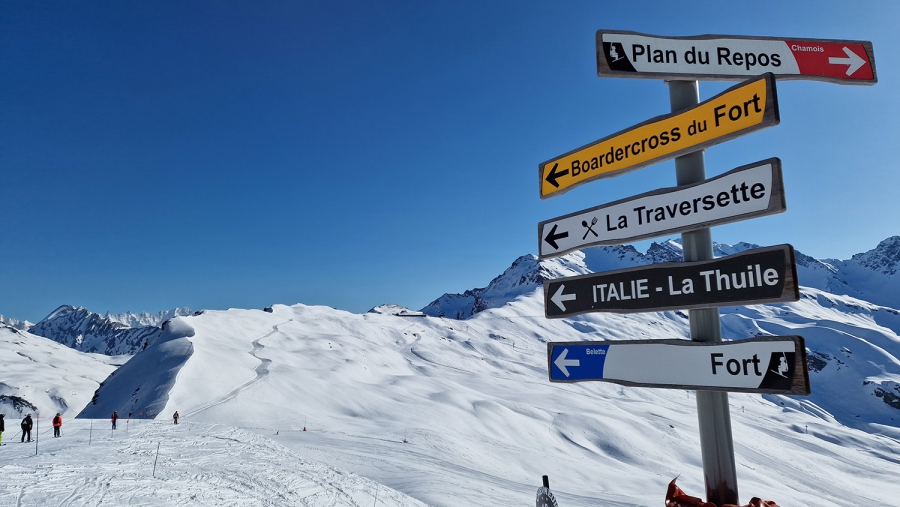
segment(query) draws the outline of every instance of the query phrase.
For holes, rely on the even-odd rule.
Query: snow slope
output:
[[[103,380],[129,358],[82,353],[48,339],[9,327],[0,326],[0,412],[6,415],[7,424],[16,427],[18,420],[26,414],[41,414],[48,419],[59,412],[65,417],[73,417],[89,402]]]
[[[193,353],[193,343],[187,339],[194,335],[194,330],[181,319],[175,319],[165,325],[156,341],[141,353],[138,361],[131,360],[112,373],[108,379],[101,385],[101,389],[79,415],[90,418],[100,418],[110,416],[115,410],[124,418],[153,418],[163,410],[178,373]],[[130,401],[124,404],[120,403],[110,407],[106,401],[110,398]]]
[[[172,424],[137,422],[122,424],[114,434],[109,428],[109,421],[79,420],[64,422],[62,439],[52,438],[49,429],[43,430],[38,443],[40,453],[35,456],[35,445],[15,443],[0,448],[0,506],[44,506],[48,505],[83,506],[158,505],[227,506],[370,507],[375,502],[382,507],[421,507],[422,503],[357,475],[299,458],[295,453],[265,437],[236,428],[205,424]]]
[[[691,392],[629,388],[600,383],[552,384],[547,381],[546,342],[564,340],[687,337],[687,318],[681,311],[623,316],[594,314],[556,321],[543,318],[543,295],[534,290],[499,308],[485,310],[464,321],[370,313],[358,315],[323,307],[274,305],[271,313],[257,310],[212,311],[171,321],[193,328],[193,352],[179,371],[161,413],[166,419],[177,409],[187,421],[233,425],[268,435],[306,457],[374,479],[433,506],[530,504],[541,475],[548,474],[561,505],[568,507],[604,505],[660,505],[666,484],[676,475],[687,492],[704,492],[694,396]],[[891,408],[858,379],[876,379],[881,387],[898,373],[895,322],[890,318],[876,326],[873,319],[890,314],[874,307],[853,318],[836,315],[808,340],[809,348],[828,354],[847,346],[860,361],[831,360],[812,378],[814,399],[731,394],[741,497],[764,496],[785,505],[828,505],[891,504],[900,494],[895,478],[900,469],[900,446]],[[807,292],[795,312],[790,305],[735,310],[724,315],[726,334],[751,335],[813,325],[798,312],[827,314],[818,291]],[[134,405],[134,399],[113,393],[129,393],[143,376],[115,374],[101,390],[93,417]],[[155,362],[149,348],[129,362],[134,372],[153,370]],[[837,307],[854,301],[831,297]],[[858,411],[873,418],[856,422]],[[860,339],[871,341],[872,347],[861,346]],[[883,379],[872,374],[883,369]]]

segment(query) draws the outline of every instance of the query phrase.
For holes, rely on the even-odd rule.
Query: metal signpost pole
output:
[[[727,392],[711,391],[696,391],[702,459],[705,479],[707,501],[720,506],[726,503],[738,504],[738,495],[735,460]],[[691,337],[692,341],[711,342],[722,342],[718,308],[689,310]],[[681,234],[685,262],[712,260],[713,256],[710,228],[706,228]],[[677,185],[687,185],[706,180],[703,150],[675,158]],[[699,103],[699,87],[697,81],[673,81],[668,81],[671,109],[673,113],[693,107]]]

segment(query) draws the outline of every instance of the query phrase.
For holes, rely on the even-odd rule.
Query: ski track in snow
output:
[[[261,362],[255,369],[256,377],[235,388],[231,391],[221,398],[209,404],[205,405],[186,414],[187,418],[212,408],[223,404],[232,399],[269,374],[268,366],[272,363],[272,359],[258,357],[259,352],[265,348],[261,343],[262,340],[271,336],[279,332],[278,326],[291,322],[294,319],[289,319],[279,324],[272,326],[272,331],[252,341],[252,348],[248,353]]]

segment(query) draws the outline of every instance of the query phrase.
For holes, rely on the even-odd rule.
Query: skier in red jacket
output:
[[[53,418],[52,423],[54,430],[54,437],[61,437],[60,432],[62,424],[62,419],[60,413],[57,413],[55,417]]]

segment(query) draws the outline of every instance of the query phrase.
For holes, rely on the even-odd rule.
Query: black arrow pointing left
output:
[[[558,164],[559,163],[555,163],[553,167],[548,174],[545,179],[548,182],[556,188],[559,188],[559,184],[556,180],[560,177],[569,174],[569,169],[567,169],[557,172]]]
[[[554,224],[548,234],[545,238],[545,241],[555,249],[559,249],[558,245],[556,241],[563,238],[567,238],[569,235],[567,231],[556,234],[558,224]]]

